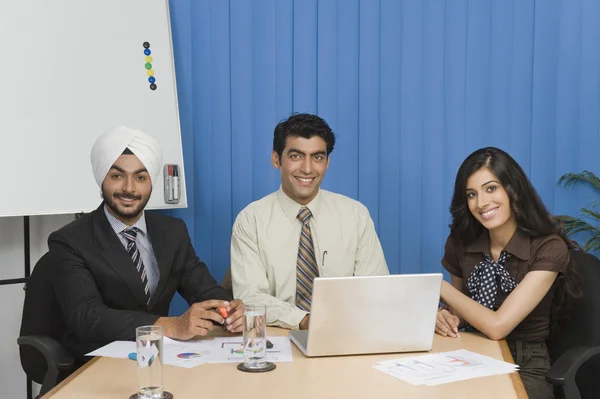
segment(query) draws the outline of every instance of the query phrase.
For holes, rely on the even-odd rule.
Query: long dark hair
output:
[[[487,147],[475,151],[467,157],[458,170],[450,210],[452,217],[451,234],[454,240],[466,245],[472,242],[484,232],[485,228],[471,213],[468,207],[466,192],[468,178],[481,168],[487,168],[493,173],[504,188],[510,200],[510,207],[519,228],[533,237],[542,237],[554,234],[559,235],[565,242],[570,250],[579,250],[578,244],[567,237],[560,221],[548,211],[525,173],[520,166],[509,154],[495,147]],[[565,271],[557,280],[558,285],[554,296],[552,310],[553,325],[562,318],[569,306],[571,299],[580,295],[580,284],[572,257]]]

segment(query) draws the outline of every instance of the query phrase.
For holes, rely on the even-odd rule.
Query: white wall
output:
[[[10,285],[0,285],[0,346],[0,376],[1,398],[26,398],[26,377],[21,368],[17,342],[20,328],[24,295],[23,284],[14,284]],[[0,279],[24,278],[23,217],[9,217],[0,219]],[[47,251],[47,237],[53,231],[74,220],[74,215],[53,215],[51,216],[35,216],[30,218],[30,248],[32,269],[41,256]]]

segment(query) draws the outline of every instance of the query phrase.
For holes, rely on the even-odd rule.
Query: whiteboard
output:
[[[0,161],[3,183],[0,189],[0,216],[59,214],[92,211],[101,203],[100,190],[94,179],[89,158],[92,144],[101,133],[118,125],[123,125],[142,130],[156,138],[163,149],[163,163],[180,165],[181,197],[179,204],[165,204],[162,171],[154,186],[147,209],[163,209],[187,206],[172,44],[167,0],[0,0]],[[148,41],[156,88],[151,90],[143,43]]]

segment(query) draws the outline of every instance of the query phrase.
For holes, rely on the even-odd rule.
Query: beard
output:
[[[102,189],[102,198],[109,209],[117,216],[126,219],[130,219],[139,216],[143,211],[149,200],[151,191],[145,199],[142,195],[136,194],[128,194],[121,192],[116,192],[111,195],[106,193]],[[135,205],[125,206],[118,202],[118,198],[131,199],[139,200]]]

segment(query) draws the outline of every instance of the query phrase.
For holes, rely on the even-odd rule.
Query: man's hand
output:
[[[227,331],[234,333],[238,333],[242,331],[243,327],[243,302],[239,299],[235,299],[229,303],[228,308],[227,306],[228,316],[225,321]]]
[[[219,324],[223,324],[224,320],[220,314],[214,311],[215,308],[223,307],[227,308],[229,313],[235,300],[231,302],[219,300],[209,300],[207,301],[192,304],[188,310],[183,315],[176,317],[161,317],[155,323],[155,325],[163,326],[165,336],[175,339],[184,340],[188,340],[196,336],[205,336],[214,328],[213,321]],[[234,319],[231,315],[228,319]]]
[[[445,337],[449,336],[455,338],[460,336],[458,333],[458,328],[460,323],[460,319],[455,315],[451,314],[448,310],[444,309],[438,311],[437,315],[435,332],[440,335]]]
[[[300,330],[307,330],[309,326],[310,315],[308,313],[302,320],[299,325]]]

